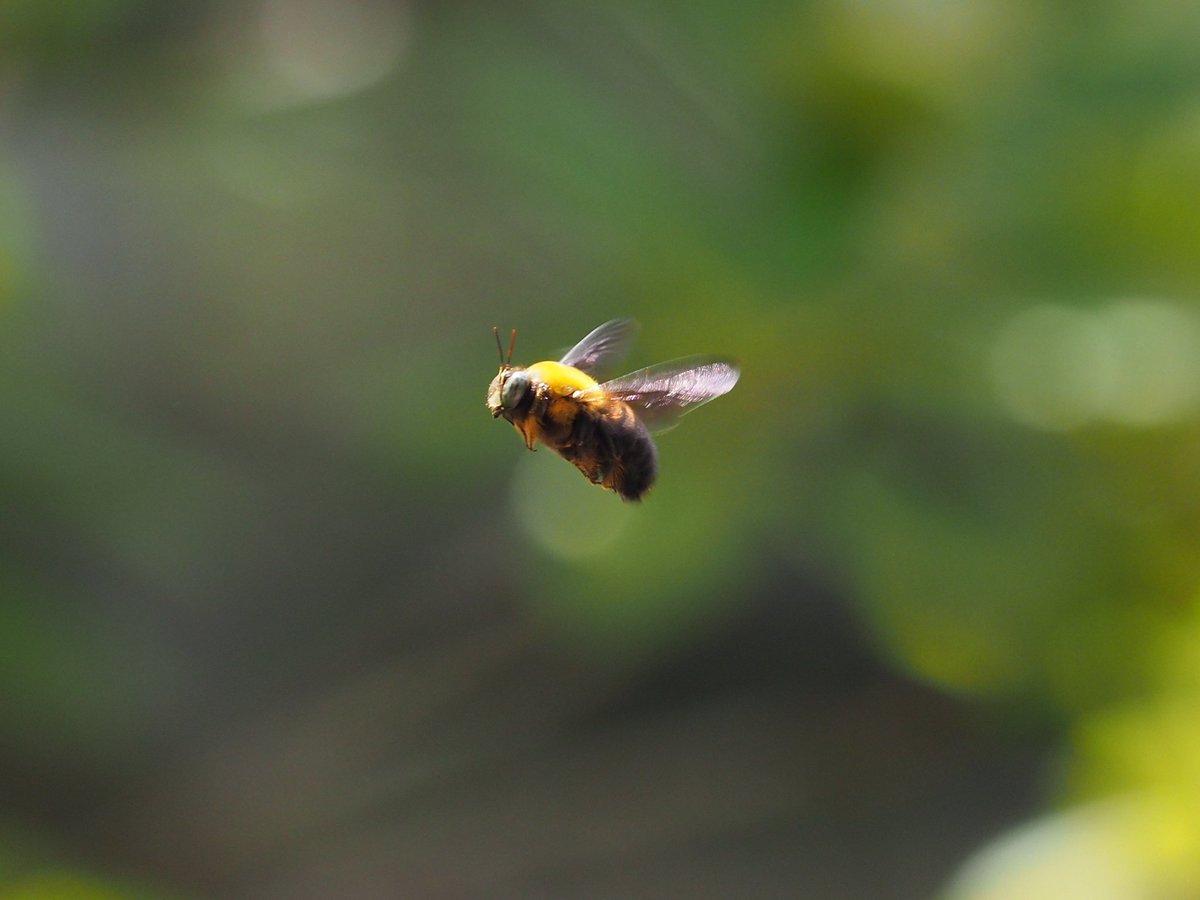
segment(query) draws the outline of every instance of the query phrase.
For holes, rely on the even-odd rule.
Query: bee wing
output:
[[[567,352],[559,361],[564,365],[573,367],[592,375],[606,365],[610,365],[625,354],[637,329],[637,323],[631,319],[615,319],[598,326]]]
[[[715,357],[687,357],[654,365],[604,383],[598,388],[607,396],[624,401],[634,408],[640,418],[651,430],[662,431],[672,427],[683,414],[731,390],[739,379],[740,369],[733,361]]]

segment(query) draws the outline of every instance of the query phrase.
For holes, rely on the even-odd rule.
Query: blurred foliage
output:
[[[6,900],[137,900],[163,895],[154,893],[126,891],[80,875],[60,872],[40,874],[21,880],[0,892]]]
[[[203,896],[320,896],[315,860],[335,858],[365,897],[397,875],[418,895],[459,896],[540,874],[547,897],[570,865],[599,873],[598,859],[658,859],[664,848],[776,831],[723,872],[770,870],[822,810],[847,830],[821,832],[833,870],[781,868],[780,883],[845,897],[870,894],[870,870],[891,870],[897,895],[1181,897],[1200,895],[1200,632],[1196,625],[1200,564],[1200,94],[1200,3],[1179,3],[701,2],[671,5],[283,0],[189,4],[0,0],[0,739],[11,827],[44,835],[69,868],[137,874]],[[742,359],[742,383],[660,440],[662,479],[646,504],[624,507],[545,451],[532,456],[482,406],[494,362],[489,326],[519,329],[518,360],[545,359],[618,314],[643,323],[630,368],[689,353],[720,352]],[[589,791],[591,767],[570,755],[595,737],[588,760],[628,759],[749,779],[704,805],[689,788],[659,804],[619,779]],[[569,830],[548,786],[556,772],[569,796],[612,802],[610,823],[641,799],[665,815],[624,843],[613,829]],[[105,876],[0,876],[0,897],[114,896]],[[916,807],[946,760],[939,745],[981,744],[965,798],[947,775],[945,807]],[[486,798],[504,798],[546,829],[512,833],[558,857],[541,867],[498,842],[511,825]],[[653,704],[639,741],[581,725],[624,703],[637,714]],[[991,809],[1015,758],[1028,805]],[[827,758],[832,793],[797,799],[817,783],[807,753]],[[478,874],[450,876],[440,857],[479,851]],[[894,793],[854,786],[873,770],[894,773]],[[529,764],[503,786],[479,780],[516,759]],[[726,753],[712,721],[747,739]],[[929,711],[929,694],[946,704],[953,727]],[[997,838],[950,878],[973,844]],[[643,686],[660,676],[675,707]],[[689,704],[711,711],[672,729]],[[1077,892],[1101,872],[1107,893]]]

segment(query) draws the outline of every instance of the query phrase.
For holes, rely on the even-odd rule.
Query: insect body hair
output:
[[[640,500],[650,489],[656,478],[658,465],[656,448],[647,429],[628,405],[618,400],[584,405],[572,421],[569,435],[555,449],[579,468],[594,482],[614,491],[627,500]]]

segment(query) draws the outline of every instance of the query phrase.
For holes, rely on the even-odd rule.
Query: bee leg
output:
[[[611,466],[601,461],[597,461],[588,477],[593,484],[602,485],[607,481],[611,472]]]
[[[536,451],[536,447],[534,445],[534,438],[532,434],[525,429],[518,426],[517,428],[528,451]]]
[[[536,451],[535,443],[539,436],[539,431],[534,423],[527,419],[520,423],[514,422],[514,426],[520,433],[528,450],[532,451]]]
[[[569,461],[594,484],[601,484],[607,476],[607,467],[601,457],[592,450],[587,444],[572,441],[560,444],[556,449],[563,457]]]
[[[589,461],[590,465],[586,473],[592,483],[611,489],[609,482],[614,470],[615,463],[612,444],[607,434],[600,430],[596,431],[594,453]]]
[[[602,485],[609,475],[609,468],[598,460],[589,458],[568,457],[573,463],[588,479],[592,484]]]

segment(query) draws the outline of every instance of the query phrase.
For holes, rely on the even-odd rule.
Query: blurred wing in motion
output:
[[[634,408],[642,422],[653,431],[662,431],[672,427],[683,414],[731,390],[740,376],[739,366],[728,360],[710,357],[687,357],[654,365],[604,383],[598,389],[609,397],[624,401]]]
[[[599,370],[614,363],[626,353],[637,329],[636,321],[630,319],[617,319],[605,323],[597,327],[574,346],[561,359],[559,363],[576,368],[594,377]]]

